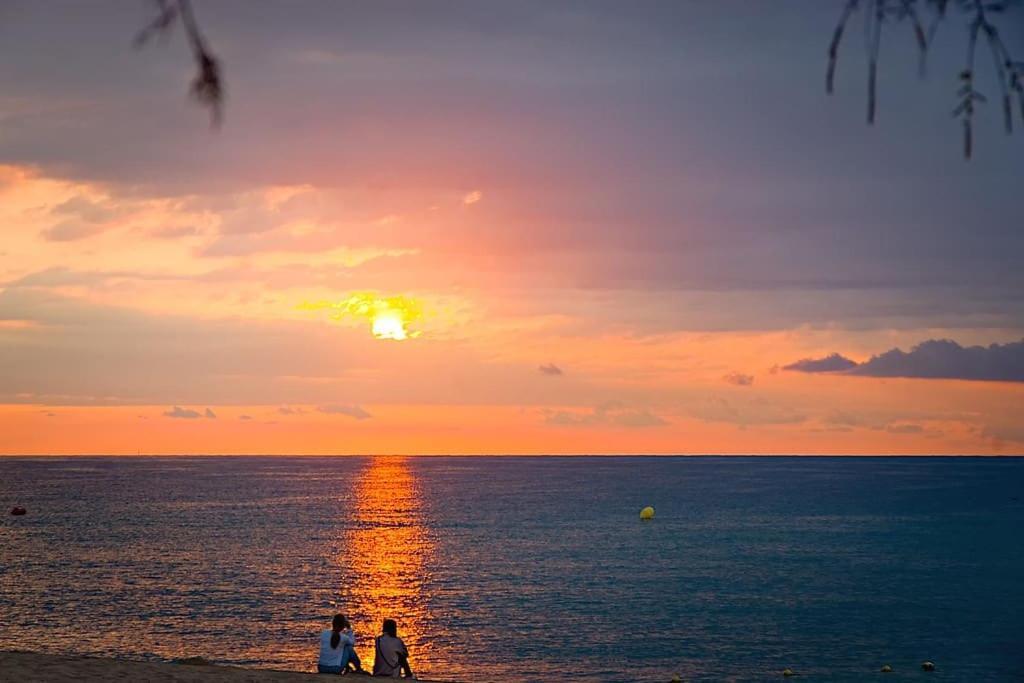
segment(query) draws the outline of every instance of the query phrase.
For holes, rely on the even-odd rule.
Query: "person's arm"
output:
[[[401,645],[401,649],[396,653],[399,661],[400,666],[407,678],[415,678],[410,666],[408,656],[408,650],[403,641],[400,641]]]
[[[342,632],[343,642],[353,647],[354,647],[355,643],[354,631],[350,628]]]

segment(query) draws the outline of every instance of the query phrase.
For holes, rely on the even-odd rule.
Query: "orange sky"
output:
[[[29,168],[0,168],[0,218],[6,224],[3,267],[5,312],[0,338],[7,360],[6,405],[0,405],[0,452],[8,454],[263,453],[338,454],[383,453],[1004,453],[1019,448],[1018,415],[1024,385],[1009,383],[812,375],[780,370],[779,365],[841,349],[859,361],[878,350],[947,335],[945,329],[851,330],[835,325],[762,330],[685,331],[658,324],[659,311],[672,306],[673,317],[693,304],[662,291],[653,298],[630,290],[593,292],[546,288],[524,292],[491,281],[455,288],[437,281],[439,263],[412,259],[392,290],[377,263],[395,258],[382,249],[320,251],[299,262],[276,252],[209,261],[198,254],[209,230],[223,229],[224,212],[190,206],[192,199],[167,200],[117,196],[102,186],[47,177]],[[405,342],[373,337],[374,291],[416,304]],[[316,190],[273,187],[236,196],[231,212],[275,212]],[[478,190],[469,204],[463,196],[437,198],[436,221],[458,221],[486,207],[487,193]],[[47,241],[37,237],[65,221],[67,211],[88,226],[94,219],[103,229],[88,241]],[[313,231],[300,215],[276,230],[296,236]],[[360,314],[332,305],[365,290],[355,300],[372,304]],[[155,233],[182,224],[197,231],[169,242]],[[310,272],[321,266],[337,269],[337,281],[325,282]],[[956,330],[962,341],[993,333]],[[443,269],[449,274],[463,266],[457,258]]]
[[[875,129],[862,126],[862,94],[844,81],[831,101],[820,92],[822,44],[835,22],[835,8],[808,4],[801,11],[749,7],[751,34],[715,5],[688,4],[684,22],[671,2],[624,14],[614,5],[512,5],[452,13],[427,3],[406,8],[417,20],[401,22],[372,6],[327,3],[296,12],[268,5],[269,17],[213,3],[203,7],[204,30],[227,69],[229,94],[223,128],[209,130],[202,110],[181,99],[189,65],[183,43],[131,51],[138,18],[116,6],[66,7],[56,24],[43,3],[21,3],[4,19],[14,60],[0,75],[0,454],[157,453],[831,453],[1024,453],[1024,271],[1020,270],[1019,142],[979,119],[977,158],[964,164],[948,116],[923,114],[948,105],[947,81],[924,82],[914,99],[900,99],[916,82],[913,68],[886,72],[880,98],[888,103]],[[839,352],[851,367],[888,351],[944,339],[984,346],[935,361],[936,344],[884,368],[805,373],[785,366]],[[932,53],[935,73],[959,69],[961,47],[952,39]],[[913,43],[892,45],[894,64],[917,64]],[[37,47],[60,43],[59,56]]]

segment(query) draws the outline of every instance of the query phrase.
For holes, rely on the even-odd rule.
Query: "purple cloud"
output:
[[[167,417],[178,419],[196,419],[203,416],[195,410],[182,408],[178,406],[174,406],[171,410],[166,411],[162,414]]]
[[[859,364],[837,353],[818,359],[803,359],[787,366],[782,369],[810,373],[835,373],[873,377],[894,377],[932,379],[956,379],[981,381],[1024,382],[1024,341],[990,345],[965,347],[951,340],[926,340],[906,352],[897,348],[872,356],[869,360]]]
[[[857,366],[857,363],[837,353],[833,353],[825,357],[816,359],[809,358],[805,358],[788,365],[783,366],[783,370],[810,373],[821,373],[840,372],[847,371]]]
[[[731,372],[723,377],[723,380],[733,385],[746,387],[751,386],[754,382],[754,376],[737,372]]]
[[[850,370],[850,374],[877,377],[896,377],[1018,382],[1024,382],[1024,341],[989,345],[964,347],[951,340],[928,340],[913,347],[908,353],[896,348],[875,356]]]

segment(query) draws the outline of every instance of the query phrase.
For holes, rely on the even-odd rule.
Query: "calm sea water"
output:
[[[198,654],[227,664],[313,670],[319,633],[335,610],[346,611],[356,626],[364,659],[372,661],[372,639],[383,616],[395,616],[421,677],[538,680],[552,674],[583,680],[669,680],[675,672],[691,680],[764,680],[791,666],[806,680],[869,680],[885,662],[896,669],[883,680],[1023,680],[1024,672],[1024,459],[947,458],[146,458],[0,459],[0,505],[25,505],[30,514],[0,521],[0,648],[165,659]],[[639,522],[638,510],[649,503],[657,508],[653,522]],[[926,658],[938,664],[932,675],[918,670]]]

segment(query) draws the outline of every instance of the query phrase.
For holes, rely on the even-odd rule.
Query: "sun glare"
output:
[[[408,335],[404,323],[399,314],[393,311],[386,311],[374,316],[372,323],[372,332],[375,337],[379,339],[390,339],[398,341],[407,339]]]
[[[421,306],[417,300],[402,296],[383,297],[371,292],[353,294],[347,299],[337,302],[324,301],[303,303],[299,308],[305,310],[329,309],[333,311],[330,316],[334,320],[355,318],[369,321],[372,335],[377,339],[402,341],[418,337],[420,332],[409,330],[409,324],[420,318],[422,314]]]

